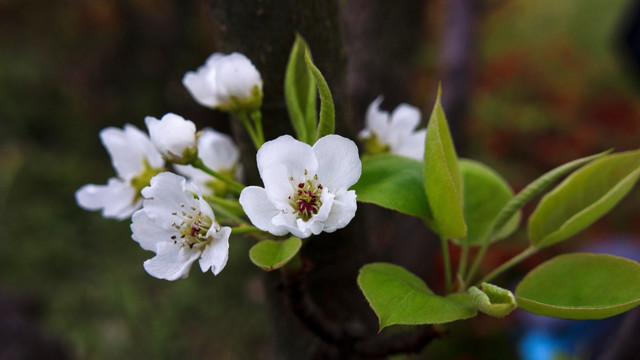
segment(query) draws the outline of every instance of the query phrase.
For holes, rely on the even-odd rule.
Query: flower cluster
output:
[[[108,128],[100,132],[100,137],[111,157],[117,176],[108,180],[107,185],[85,185],[76,192],[77,204],[88,210],[102,210],[104,216],[120,219],[131,217],[132,238],[144,249],[155,253],[154,257],[144,262],[144,269],[154,277],[171,280],[187,277],[193,263],[198,259],[201,270],[218,274],[227,264],[231,228],[220,223],[238,226],[240,233],[247,230],[260,233],[262,237],[292,235],[299,238],[306,238],[324,232],[333,232],[346,226],[354,217],[357,209],[355,190],[349,190],[360,178],[362,167],[355,142],[338,135],[326,135],[311,146],[286,135],[264,143],[260,109],[262,101],[262,80],[259,72],[244,55],[236,53],[228,55],[213,53],[197,71],[186,73],[182,81],[188,91],[199,104],[235,114],[247,128],[257,149],[257,165],[264,187],[242,185],[236,180],[241,178],[240,152],[229,136],[208,128],[198,131],[194,123],[170,112],[159,119],[150,116],[144,119],[149,135],[131,125],[125,125],[124,129]]]

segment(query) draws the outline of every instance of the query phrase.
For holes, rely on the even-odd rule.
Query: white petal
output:
[[[280,214],[281,210],[277,209],[269,199],[265,190],[265,189],[255,186],[249,186],[242,190],[239,201],[245,212],[253,225],[264,231],[267,231],[272,234],[279,236],[286,234],[288,231],[285,227],[274,224],[272,220]]]
[[[280,212],[277,216],[273,218],[272,222],[277,226],[283,227],[286,231],[299,238],[305,238],[309,237],[312,233],[310,226],[301,225],[297,222],[302,220],[297,218],[293,213],[286,213]]]
[[[411,158],[418,160],[422,160],[424,157],[424,152],[426,136],[426,129],[422,129],[413,133],[406,137],[400,146],[392,150],[394,153]]]
[[[312,217],[313,220],[318,221],[324,222],[328,217],[331,211],[332,205],[334,201],[335,195],[326,190],[326,187],[322,193],[320,199],[322,206],[318,209],[318,213]]]
[[[200,212],[207,216],[210,220],[215,221],[215,216],[213,210],[209,204],[203,197],[201,193],[200,189],[198,189],[195,191],[199,198],[197,201],[198,204],[197,208],[198,208]],[[213,226],[210,230],[210,231],[214,231],[214,227]],[[196,188],[193,183],[189,183],[195,188]]]
[[[218,106],[220,102],[219,101],[212,84],[211,84],[209,79],[215,78],[214,70],[206,66],[202,66],[195,72],[189,71],[183,76],[182,83],[194,99],[201,105],[211,108]]]
[[[313,147],[318,163],[318,175],[320,184],[327,188],[334,193],[341,189],[347,189],[356,183],[360,177],[361,173],[361,163],[356,144],[351,140],[338,135],[328,135],[318,140]]]
[[[160,154],[153,145],[146,134],[134,126],[126,124],[123,130],[117,128],[111,127],[103,129],[100,133],[100,137],[111,158],[113,167],[120,178],[128,180],[140,174],[144,167],[145,158],[152,167],[158,168],[163,166],[164,162]]]
[[[142,200],[134,201],[136,194],[135,189],[119,179],[113,178],[109,178],[107,185],[97,185],[89,184],[85,185],[75,192],[75,197],[79,206],[87,210],[98,210],[102,209],[102,215],[106,218],[124,219],[130,217],[142,204]]]
[[[391,115],[391,126],[394,130],[399,131],[404,133],[408,133],[415,129],[419,124],[421,120],[421,112],[417,107],[404,103],[397,106]]]
[[[322,232],[325,227],[324,223],[327,219],[331,211],[333,205],[334,199],[334,195],[328,192],[325,187],[321,196],[322,205],[319,210],[317,214],[313,215],[309,220],[305,221],[302,219],[296,219],[296,225],[299,230],[300,231],[308,236],[312,233],[315,235],[317,235]]]
[[[228,261],[229,243],[229,238],[231,231],[231,227],[223,227],[217,232],[211,228],[207,235],[215,236],[210,244],[206,246],[201,255],[199,262],[202,272],[206,272],[210,267],[214,275],[219,274],[223,269]]]
[[[356,196],[355,191],[351,190],[336,195],[329,215],[327,219],[324,223],[324,232],[333,232],[344,227],[352,220],[355,215],[357,208]]]
[[[364,138],[369,137],[375,133],[380,141],[386,144],[388,143],[387,137],[390,129],[389,114],[387,111],[382,111],[379,107],[383,100],[383,96],[379,96],[368,106],[365,118],[365,122],[366,128],[361,133]]]
[[[194,123],[181,117],[181,116],[172,113],[168,113],[163,116],[161,120],[149,116],[145,118],[145,122],[149,131],[150,137],[152,142],[156,148],[163,156],[173,159],[182,159],[186,151],[195,152],[196,146],[196,128]]]
[[[151,167],[156,169],[164,167],[164,161],[161,155],[157,150],[146,133],[143,132],[134,126],[127,123],[124,127],[128,142],[134,145],[135,153],[142,159],[146,160]]]
[[[311,147],[307,144],[299,141],[288,135],[284,135],[267,142],[258,150],[257,157],[257,164],[260,175],[264,182],[265,169],[269,168],[276,164],[280,164],[285,166],[286,175],[294,177],[294,181],[299,181],[304,178],[304,173],[306,169],[311,176],[315,174],[318,167],[318,163]]]
[[[324,226],[322,222],[309,220],[305,222],[303,219],[299,218],[296,221],[297,230],[291,232],[297,237],[302,238],[306,238],[312,234],[316,235],[322,232]]]
[[[143,169],[143,160],[140,154],[135,152],[135,146],[128,141],[127,135],[124,130],[112,127],[109,127],[102,130],[99,135],[103,144],[107,150],[111,158],[112,164],[119,177],[123,179],[130,179],[139,174]],[[141,131],[134,127],[131,127],[128,132]]]
[[[305,181],[299,178],[291,181],[288,173],[288,169],[282,164],[274,164],[269,167],[265,168],[261,174],[267,195],[275,207],[281,210],[287,209],[290,207],[289,202],[289,197],[293,195],[296,190],[294,185]]]
[[[150,186],[143,189],[142,194],[145,198],[143,205],[146,212],[149,217],[155,220],[157,225],[165,229],[171,228],[171,224],[175,221],[175,216],[172,215],[173,212],[179,212],[183,209],[188,209],[192,206],[199,206],[197,201],[192,195],[185,193],[186,180],[184,177],[168,172],[163,172],[153,177],[150,182]]]
[[[201,251],[196,249],[192,249],[187,246],[182,246],[167,242],[162,242],[157,245],[157,256],[144,262],[144,268],[149,274],[157,278],[173,281],[179,278],[186,278],[193,263],[200,255]]]
[[[198,157],[200,157],[206,166],[216,171],[232,169],[237,163],[239,161],[240,153],[238,148],[229,136],[218,132],[209,128],[205,128],[197,141],[198,147]]]
[[[201,190],[204,195],[213,195],[214,193],[212,189],[208,185],[208,183],[215,180],[215,178],[207,173],[190,165],[180,165],[174,164],[174,169],[180,174],[188,178],[192,182],[196,184]]]
[[[260,74],[248,58],[242,54],[238,53],[232,53],[220,58],[216,61],[213,61],[216,71],[217,77],[216,81],[219,88],[219,91],[222,96],[235,97],[241,100],[251,99],[252,95],[252,89],[256,86],[262,90],[262,80]]]
[[[172,242],[171,236],[175,235],[178,236],[180,232],[173,228],[171,232],[156,225],[156,222],[147,215],[144,209],[136,211],[133,215],[131,227],[133,240],[139,243],[143,249],[156,252],[157,250],[157,245],[162,242]]]

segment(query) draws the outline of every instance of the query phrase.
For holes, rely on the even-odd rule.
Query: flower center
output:
[[[137,201],[138,199],[142,198],[141,191],[144,187],[149,186],[151,178],[165,170],[161,168],[152,168],[149,163],[147,159],[143,159],[143,170],[135,177],[130,180],[131,186],[136,189],[133,202]]]
[[[381,142],[377,134],[373,133],[371,137],[365,138],[364,141],[366,153],[373,155],[378,154],[389,153],[391,150],[391,145]]]
[[[180,235],[174,235],[170,237],[173,243],[182,247],[187,246],[191,248],[195,247],[200,248],[207,244],[212,240],[207,235],[208,230],[210,229],[213,223],[209,217],[196,208],[192,206],[185,211],[185,205],[181,203],[180,207],[183,209],[179,212],[173,212],[172,215],[177,217],[179,220],[170,225],[180,231]]]
[[[307,222],[311,217],[317,213],[322,204],[320,200],[323,187],[322,185],[318,183],[318,178],[315,174],[311,179],[307,178],[305,182],[301,182],[295,185],[293,195],[289,197],[290,204],[299,219]],[[307,175],[307,171],[305,169],[305,175]],[[292,176],[289,181],[293,181]]]

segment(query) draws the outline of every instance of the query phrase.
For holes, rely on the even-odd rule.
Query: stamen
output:
[[[176,235],[172,236],[173,243],[181,247],[189,246],[189,248],[199,248],[207,244],[212,240],[206,235],[211,227],[217,225],[208,216],[195,206],[191,206],[185,207],[185,204],[180,204],[180,207],[184,209],[189,209],[188,211],[182,210],[179,212],[172,212],[172,215],[176,216],[181,220],[179,224],[173,223],[170,225],[180,231],[179,240]]]
[[[318,177],[316,173],[310,179],[308,176],[309,174],[306,168],[304,172],[306,180],[297,184],[297,188],[294,192],[293,196],[289,196],[290,205],[299,218],[307,222],[313,215],[317,214],[322,204],[319,199],[323,189],[322,185],[318,183]]]

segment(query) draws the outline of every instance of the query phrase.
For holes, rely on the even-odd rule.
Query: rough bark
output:
[[[263,117],[266,139],[272,139],[282,134],[293,133],[284,104],[283,81],[287,60],[296,32],[301,34],[307,41],[312,51],[314,62],[324,75],[332,92],[336,108],[336,132],[351,138],[355,138],[355,130],[349,117],[345,79],[346,69],[346,57],[339,19],[338,1],[253,0],[249,1],[208,0],[212,11],[217,50],[223,52],[240,51],[251,59],[262,74],[264,82],[264,94]],[[353,326],[375,332],[375,319],[358,289],[355,281],[358,269],[364,264],[367,242],[360,215],[356,217],[348,227],[333,234],[316,236],[305,245],[301,254],[309,261],[310,269],[306,276],[306,283],[310,295],[324,316],[330,320],[345,323],[365,318],[368,325],[361,323]],[[269,301],[273,311],[276,338],[285,357],[293,359],[339,357],[348,358],[348,354],[329,346],[303,325],[287,307],[289,300],[282,292],[269,291]],[[241,135],[238,140],[245,156],[243,160],[250,183],[259,183],[255,165],[255,151],[245,135]],[[267,289],[273,289],[281,282],[277,274],[270,274]],[[236,134],[243,134],[242,128],[235,125]]]

